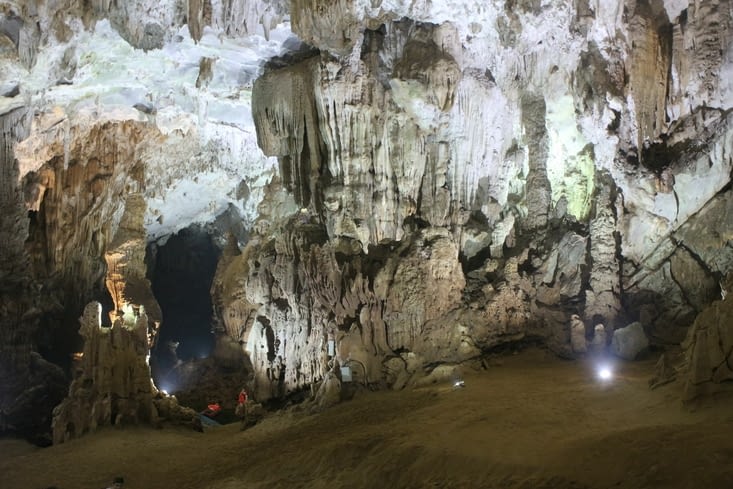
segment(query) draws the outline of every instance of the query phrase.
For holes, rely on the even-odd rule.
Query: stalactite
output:
[[[256,81],[253,90],[253,117],[256,122],[258,143],[267,156],[279,156],[283,182],[291,187],[297,202],[303,207],[316,206],[321,202],[310,200],[317,196],[318,179],[320,178],[322,161],[322,141],[312,88],[314,73],[318,64],[313,60],[308,60],[285,70],[265,74]]]

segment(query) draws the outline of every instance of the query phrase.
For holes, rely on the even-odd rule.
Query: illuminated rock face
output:
[[[576,314],[589,332],[602,323],[608,332],[637,320],[656,344],[679,343],[697,314],[721,294],[719,282],[731,269],[729,190],[733,138],[729,110],[733,106],[730,8],[719,1],[522,1],[188,1],[86,2],[67,1],[14,3],[0,12],[0,114],[2,118],[0,263],[3,289],[28,291],[3,296],[2,349],[14,352],[8,369],[21,368],[33,348],[51,351],[53,340],[64,339],[66,352],[74,351],[76,321],[86,303],[110,290],[114,309],[144,304],[151,329],[159,319],[143,273],[144,245],[195,223],[209,223],[226,210],[251,234],[250,242],[236,236],[224,251],[212,289],[218,329],[243,346],[255,370],[256,398],[281,396],[324,378],[335,366],[348,367],[356,381],[401,387],[437,364],[466,362],[507,341],[538,338],[560,355],[571,355],[570,320]],[[299,45],[292,32],[315,48],[281,56]]]
[[[225,292],[222,313],[249,346],[265,397],[318,380],[332,360],[351,367],[361,381],[401,384],[426,364],[467,361],[499,343],[537,336],[558,353],[570,356],[570,317],[577,313],[589,332],[604,324],[609,332],[638,319],[656,344],[678,343],[696,315],[721,294],[718,282],[727,272],[731,251],[727,246],[727,206],[732,143],[728,110],[733,104],[727,74],[731,13],[726,4],[657,1],[612,5],[602,2],[466,2],[454,3],[344,0],[324,3],[293,2],[290,11],[295,33],[321,50],[321,55],[267,71],[253,86],[253,112],[260,146],[267,155],[279,157],[282,182],[302,210],[284,224],[273,224],[271,218],[235,263],[242,293]]]

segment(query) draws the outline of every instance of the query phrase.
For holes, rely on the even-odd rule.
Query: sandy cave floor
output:
[[[681,407],[676,383],[651,391],[646,387],[656,359],[616,365],[616,379],[607,383],[598,382],[592,361],[567,362],[538,349],[497,360],[487,371],[465,372],[466,388],[454,389],[447,383],[396,392],[363,392],[354,399],[316,415],[290,411],[270,416],[260,424],[242,433],[236,423],[200,433],[182,428],[148,429],[106,429],[94,435],[42,450],[18,441],[0,441],[0,489],[43,489],[54,484],[60,489],[102,489],[118,474],[126,478],[125,488],[229,489],[244,488],[484,488],[528,489],[591,488],[733,488],[733,396],[726,395],[691,410]]]

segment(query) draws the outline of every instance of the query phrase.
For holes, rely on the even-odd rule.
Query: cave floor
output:
[[[591,361],[565,362],[537,349],[496,360],[486,371],[466,373],[464,389],[453,389],[448,383],[397,392],[367,392],[315,416],[287,410],[242,433],[236,423],[202,433],[181,428],[151,429],[106,429],[94,435],[50,448],[38,449],[16,441],[0,441],[0,486],[4,489],[26,488],[95,489],[106,487],[117,474],[126,477],[125,488],[231,489],[248,488],[521,488],[525,489],[574,488],[733,488],[733,397],[726,395],[687,410],[680,405],[678,384],[671,384],[650,392],[646,385],[653,372],[654,359],[618,365],[615,380],[605,384],[598,381]]]

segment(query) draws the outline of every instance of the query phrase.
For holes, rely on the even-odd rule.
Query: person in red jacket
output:
[[[241,419],[241,424],[240,429],[243,430],[246,428],[247,420],[247,409],[248,395],[245,389],[242,388],[238,396],[238,400],[237,407],[235,412]]]

